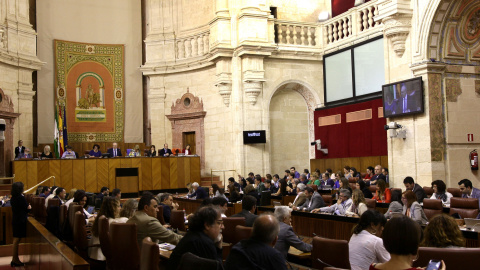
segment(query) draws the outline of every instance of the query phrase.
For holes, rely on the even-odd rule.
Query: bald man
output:
[[[242,240],[233,247],[226,261],[225,269],[231,270],[264,269],[274,269],[287,270],[285,257],[277,250],[273,248],[277,241],[280,228],[278,219],[277,219],[271,214],[261,214],[255,221],[253,225],[252,236],[248,239]]]

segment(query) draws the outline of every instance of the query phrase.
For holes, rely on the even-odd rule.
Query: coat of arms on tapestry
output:
[[[124,119],[124,45],[99,44],[85,43],[55,40],[55,93],[57,110],[64,111],[68,128],[68,142],[86,142],[90,141],[103,142],[123,141]]]

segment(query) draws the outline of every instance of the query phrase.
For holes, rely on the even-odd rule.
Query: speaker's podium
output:
[[[138,168],[116,168],[115,171],[115,184],[116,188],[120,189],[122,193],[138,193],[139,189],[139,185]]]

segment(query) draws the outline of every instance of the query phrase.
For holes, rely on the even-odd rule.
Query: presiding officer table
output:
[[[185,188],[187,183],[194,182],[200,182],[200,157],[118,157],[116,158],[61,159],[31,160],[19,160],[13,161],[13,171],[16,182],[22,181],[25,186],[25,190],[34,186],[50,176],[55,176],[55,185],[65,188],[68,192],[71,188],[83,189],[89,192],[98,192],[104,185],[111,190],[117,187],[118,180],[116,173],[116,168],[138,168],[138,190],[153,190]],[[50,186],[54,185],[53,178],[42,185]]]

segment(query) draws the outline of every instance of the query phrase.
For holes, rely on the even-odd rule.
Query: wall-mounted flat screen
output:
[[[244,144],[251,144],[266,143],[266,135],[265,130],[258,130],[254,131],[243,131],[243,134]]]
[[[389,118],[407,115],[424,113],[423,84],[421,76],[416,78],[383,85],[382,88],[384,116]]]

